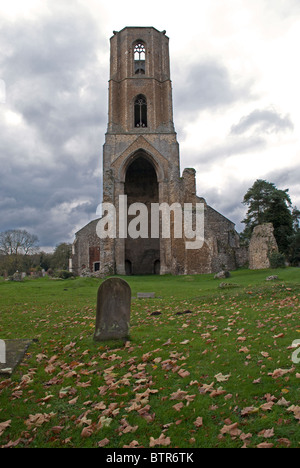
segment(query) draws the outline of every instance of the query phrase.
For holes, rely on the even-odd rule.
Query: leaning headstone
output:
[[[96,318],[96,326],[94,336],[94,341],[101,341],[119,339],[127,339],[129,335],[130,321],[131,295],[131,289],[127,282],[120,278],[110,278],[102,283],[98,290]]]

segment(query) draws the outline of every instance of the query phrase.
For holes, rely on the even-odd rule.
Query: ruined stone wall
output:
[[[222,270],[233,270],[237,267],[235,253],[239,246],[239,238],[235,230],[235,225],[229,220],[211,207],[207,206],[205,221],[205,235],[207,239],[210,239],[213,249],[211,267],[211,272],[216,272]]]
[[[264,269],[270,268],[270,262],[269,258],[272,253],[278,252],[278,248],[276,240],[274,236],[274,229],[272,223],[266,223],[255,227],[252,234],[249,246],[249,269]]]
[[[235,254],[236,262],[236,267],[239,268],[244,267],[248,267],[249,265],[249,250],[248,246],[241,246],[236,250]]]
[[[239,237],[232,222],[209,206],[203,198],[196,197],[196,171],[192,168],[188,168],[183,171],[183,175],[175,191],[178,200],[184,207],[184,203],[191,203],[194,208],[196,207],[196,203],[200,203],[204,205],[204,241],[202,247],[198,249],[186,249],[186,242],[191,241],[184,236],[182,239],[171,239],[172,256],[171,273],[176,274],[199,274],[217,272],[223,269],[232,270],[236,269],[242,262],[241,255],[237,261],[237,252],[240,252],[239,241]],[[196,230],[195,222],[193,222],[193,229]]]
[[[82,270],[87,267],[93,273],[93,262],[100,260],[101,264],[101,275],[117,274],[116,263],[119,257],[123,256],[124,264],[124,274],[147,274],[160,273],[157,269],[158,261],[166,270],[160,270],[161,274],[169,273],[174,274],[195,274],[214,273],[224,269],[232,270],[244,265],[248,260],[248,249],[239,246],[239,238],[234,228],[234,224],[208,205],[205,200],[195,196],[194,170],[188,169],[181,178],[169,189],[168,200],[174,202],[175,194],[177,194],[177,201],[181,203],[204,203],[204,226],[205,240],[201,249],[186,249],[185,243],[190,240],[185,237],[178,239],[174,238],[174,218],[171,212],[171,239],[147,239],[127,240],[127,249],[123,240],[124,248],[115,253],[119,247],[119,239],[105,239],[100,241],[96,233],[97,220],[90,223],[76,234],[76,239],[74,243],[73,270],[76,274],[81,274]],[[152,255],[151,260],[151,271],[132,271],[128,265],[126,270],[126,259],[133,263],[138,261],[142,265],[142,259],[147,253]],[[150,249],[153,241],[157,243],[151,254]],[[257,250],[261,262],[261,243]],[[160,246],[160,253],[159,253],[156,245]],[[144,248],[144,241],[149,248]],[[147,203],[147,199],[139,201]],[[130,203],[135,201],[129,198]],[[170,190],[173,194],[171,198]],[[102,247],[106,244],[106,248]]]
[[[73,249],[72,260],[72,269],[75,274],[79,276],[81,275],[83,271],[88,271],[93,272],[93,263],[100,261],[100,240],[96,232],[96,227],[99,220],[97,219],[91,222],[75,234],[75,240],[72,249]]]

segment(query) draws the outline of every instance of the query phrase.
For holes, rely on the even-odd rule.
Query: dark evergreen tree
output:
[[[245,219],[242,221],[245,225],[245,229],[242,234],[242,238],[249,240],[255,226],[264,223],[272,223],[274,227],[274,233],[278,246],[280,252],[284,253],[288,253],[290,246],[290,237],[294,234],[293,225],[292,205],[290,197],[288,193],[289,189],[283,190],[278,189],[274,184],[258,178],[245,195],[242,203],[249,206]]]

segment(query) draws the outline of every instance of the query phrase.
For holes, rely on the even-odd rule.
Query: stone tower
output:
[[[172,204],[175,200],[176,184],[179,180],[179,149],[173,122],[172,89],[170,75],[169,48],[169,40],[164,31],[160,32],[152,27],[126,27],[111,38],[110,74],[109,87],[109,119],[103,153],[103,201],[112,203],[118,208],[119,195],[127,195],[128,206],[135,202],[145,203],[150,208],[150,204],[165,202]],[[110,271],[120,274],[130,273],[137,274],[165,273],[170,271],[170,239],[128,239],[103,240],[100,249],[100,268],[104,274]],[[149,232],[151,227],[149,218]]]
[[[169,41],[165,31],[161,32],[152,27],[126,27],[119,32],[115,32],[110,41],[110,67],[108,124],[103,151],[103,202],[112,205],[118,213],[121,204],[127,203],[126,209],[137,203],[147,207],[148,218],[147,235],[141,234],[135,237],[120,235],[136,217],[137,213],[126,212],[126,220],[117,217],[116,236],[107,238],[98,235],[97,226],[105,217],[92,221],[76,233],[73,249],[71,268],[76,274],[112,275],[145,274],[191,274],[216,272],[222,269],[233,269],[245,262],[239,247],[239,239],[233,223],[208,205],[204,199],[196,196],[195,169],[186,169],[180,174],[179,148],[173,121],[172,87],[170,74]],[[198,204],[203,205],[204,219],[203,244],[198,248],[187,249],[186,245],[191,236],[185,237],[185,230],[181,237],[174,234],[178,219],[175,215],[175,205],[179,206],[182,228],[184,223],[183,214],[186,204],[194,207]],[[152,235],[153,223],[150,206],[167,206],[169,210],[170,236],[162,235],[164,219],[161,213],[156,235]],[[195,210],[191,208],[191,216],[195,226]]]

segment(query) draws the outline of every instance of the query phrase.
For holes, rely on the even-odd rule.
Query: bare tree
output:
[[[38,245],[37,247],[38,240],[38,236],[31,234],[25,230],[9,230],[4,232],[0,233],[0,252],[5,255],[16,255],[20,254],[27,255],[32,254],[38,251]]]

